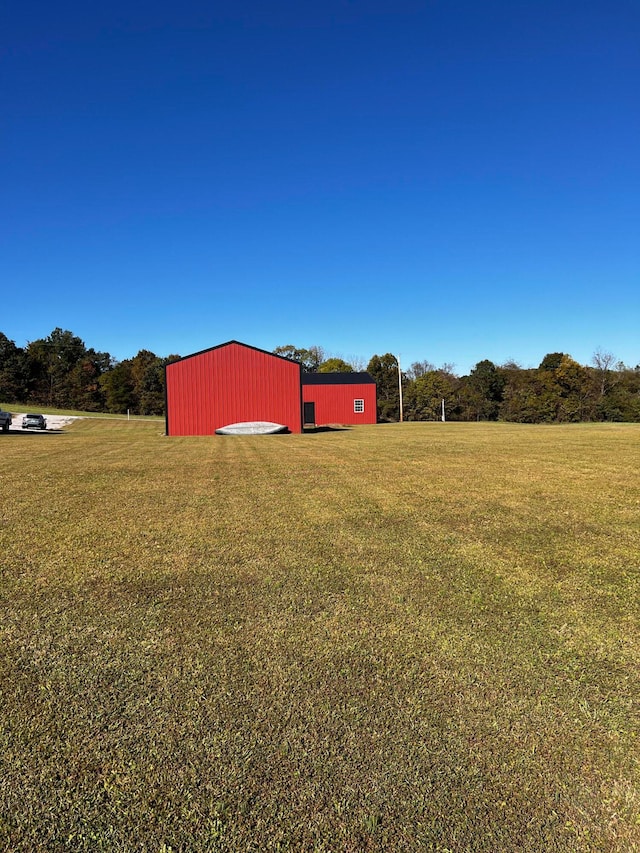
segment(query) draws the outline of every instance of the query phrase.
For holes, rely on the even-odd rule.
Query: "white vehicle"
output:
[[[39,414],[26,414],[22,420],[22,428],[27,430],[31,428],[45,430],[47,427],[47,422],[43,415]]]

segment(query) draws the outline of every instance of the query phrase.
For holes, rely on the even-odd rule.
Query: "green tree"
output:
[[[293,361],[299,362],[305,372],[317,372],[321,363],[325,360],[324,352],[322,348],[318,346],[313,346],[307,349],[296,347],[292,344],[277,347],[272,351],[275,354]]]
[[[628,368],[623,364],[618,364],[615,371],[615,377],[612,381],[605,395],[599,398],[597,404],[598,416],[600,420],[624,422],[640,422],[640,365],[634,369]]]
[[[134,407],[134,384],[132,374],[132,363],[129,359],[117,363],[107,372],[102,375],[99,381],[104,400],[104,404],[108,412],[116,414],[123,414]]]
[[[133,385],[133,404],[131,408],[138,414],[147,415],[163,414],[165,408],[164,375],[165,360],[157,356],[149,350],[140,350],[131,361],[131,377]]]
[[[378,419],[384,421],[394,421],[399,420],[399,394],[398,361],[396,357],[389,352],[381,356],[375,354],[370,360],[367,367],[367,371],[376,382],[378,402]]]
[[[318,372],[323,373],[348,372],[353,372],[353,366],[340,358],[336,357],[332,357],[325,360],[326,361],[321,362],[318,368]]]
[[[593,419],[594,411],[592,388],[588,369],[577,362],[566,354],[555,371],[554,380],[557,390],[557,420],[561,422],[578,422]]]
[[[555,421],[557,413],[556,395],[551,372],[537,369],[508,369],[500,368],[505,381],[502,402],[500,406],[500,417],[508,421],[520,423],[541,423]]]
[[[538,369],[542,371],[555,371],[560,365],[564,357],[565,359],[565,354],[561,352],[547,353],[540,364]]]
[[[29,398],[37,403],[64,408],[74,407],[73,392],[72,371],[86,355],[86,348],[83,341],[71,332],[57,327],[48,337],[31,342],[27,346],[26,351],[29,374]]]
[[[0,400],[7,402],[24,402],[27,395],[27,380],[28,374],[24,349],[20,348],[4,334],[0,332]]]
[[[97,352],[91,347],[71,370],[69,378],[69,391],[72,407],[84,411],[103,411],[105,404],[104,393],[100,382],[101,376],[111,368],[112,364],[111,356],[107,353]]]
[[[415,380],[411,389],[406,395],[410,406],[412,407],[411,418],[418,420],[440,420],[442,412],[442,401],[445,400],[445,405],[448,410],[448,417],[453,417],[456,404],[455,400],[456,386],[456,377],[446,371],[433,369],[421,374]]]
[[[499,415],[503,394],[505,380],[492,361],[486,359],[477,363],[468,376],[464,378],[463,388],[468,417],[478,420],[496,420]]]

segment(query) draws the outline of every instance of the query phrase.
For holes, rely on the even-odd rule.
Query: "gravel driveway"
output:
[[[60,430],[78,418],[75,416],[53,415],[45,415],[47,423],[47,431],[51,430],[54,431]],[[13,415],[11,427],[11,431],[22,431],[22,419],[26,413],[18,413]],[[27,431],[36,433],[41,431],[32,429]]]

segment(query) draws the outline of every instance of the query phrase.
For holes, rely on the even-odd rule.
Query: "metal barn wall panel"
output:
[[[363,384],[346,385],[340,384],[303,385],[303,402],[315,402],[315,421],[317,425],[332,424],[346,424],[350,425],[367,424],[377,424],[377,410],[376,387],[374,383]],[[364,400],[364,412],[360,413],[354,412],[354,403],[355,399]]]
[[[211,435],[220,427],[236,422],[262,420],[284,424],[293,432],[301,432],[301,419],[300,365],[265,352],[236,342],[231,342],[167,365],[167,427],[169,435]]]

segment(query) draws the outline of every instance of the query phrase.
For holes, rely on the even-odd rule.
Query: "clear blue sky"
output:
[[[269,350],[281,344],[316,345],[345,358],[395,352],[406,367],[413,361],[452,362],[461,374],[482,358],[536,366],[547,352],[562,350],[586,364],[599,346],[631,365],[640,362],[640,8],[639,0],[323,0],[207,0],[97,3],[23,0],[5,5],[0,22],[2,45],[1,119],[0,330],[21,346],[60,326],[121,360],[146,347],[159,355],[187,354],[234,338]]]

